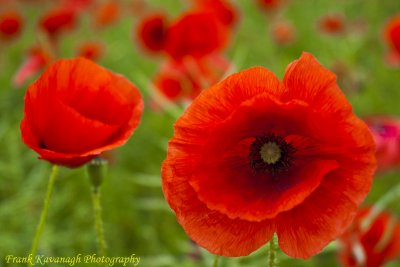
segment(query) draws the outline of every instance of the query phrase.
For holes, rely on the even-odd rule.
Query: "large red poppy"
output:
[[[320,65],[311,54],[304,53],[301,58],[288,66],[282,83],[273,73],[261,67],[255,67],[233,75],[201,93],[174,125],[175,133],[169,144],[167,157],[162,166],[162,179],[164,195],[190,238],[213,253],[226,256],[238,256],[247,255],[270,240],[274,232],[278,234],[280,248],[287,254],[293,257],[307,258],[323,249],[328,243],[342,233],[351,222],[359,205],[369,191],[375,166],[373,139],[366,125],[353,114],[351,106],[338,88],[335,75]]]
[[[239,12],[238,10],[230,1],[226,0],[193,0],[194,2],[194,7],[197,9],[208,10],[214,12],[223,24],[227,26],[232,27],[238,22],[239,16]]]
[[[60,60],[49,67],[36,82],[31,85],[26,92],[25,101],[24,117],[21,123],[21,132],[24,143],[39,154],[40,158],[54,163],[71,167],[77,167],[87,162],[104,151],[123,145],[128,139],[138,125],[143,108],[143,103],[139,92],[136,87],[123,77],[105,69],[86,59],[80,58],[69,60]]]
[[[362,228],[364,222],[371,210],[370,206],[360,210],[351,226],[341,237],[340,239],[342,246],[341,250],[339,252],[339,257],[344,266],[349,267],[378,267],[383,265],[384,263],[400,256],[400,221],[391,214],[385,211],[381,212],[372,222],[369,228],[365,229]]]
[[[200,11],[194,10],[196,11],[190,11],[184,14],[171,24],[167,31],[167,35],[166,39],[165,48],[166,53],[170,55],[175,60],[181,60],[183,57],[188,56],[199,58],[221,50],[226,47],[228,41],[229,33],[228,29],[218,18],[214,12]]]

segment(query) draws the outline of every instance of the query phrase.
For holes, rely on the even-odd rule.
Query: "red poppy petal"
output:
[[[331,112],[337,112],[345,114],[349,114],[352,110],[351,106],[336,83],[336,77],[333,73],[321,66],[311,54],[303,53],[300,59],[293,62],[287,67],[283,82],[287,90],[282,96],[282,101],[286,101],[292,99],[298,99],[307,102],[316,109]]]
[[[357,209],[357,205],[344,195],[340,191],[335,183],[334,179],[324,179],[320,186],[317,190],[306,199],[302,204],[287,212],[279,214],[277,221],[277,231],[280,249],[288,255],[295,258],[302,258],[306,259],[322,250],[325,246],[339,235],[346,229],[353,219]]]
[[[175,212],[179,222],[185,230],[191,239],[214,254],[233,257],[234,256],[244,256],[249,254],[263,245],[270,240],[274,232],[275,225],[268,220],[258,223],[237,219],[233,220],[218,212],[208,209],[197,197],[195,193],[185,178],[177,176],[172,162],[167,160],[163,162],[162,170],[163,184],[163,191],[167,200]]]
[[[209,168],[205,167],[195,174],[190,179],[190,183],[197,193],[200,200],[205,203],[210,209],[218,211],[233,219],[238,218],[250,221],[260,221],[273,218],[279,213],[291,209],[304,201],[319,185],[324,176],[329,172],[338,167],[335,161],[324,160],[317,160],[309,162],[293,169],[289,172],[281,175],[275,180],[269,175],[251,175],[251,169],[247,161],[243,163],[247,166],[234,166],[231,162],[243,160],[243,154],[239,159],[235,158],[225,159],[217,165]]]
[[[192,103],[191,108],[186,110],[182,117],[176,122],[176,128],[190,124],[191,125],[214,125],[224,120],[245,101],[263,93],[271,94],[283,90],[281,83],[271,71],[261,67],[254,67],[247,70],[231,75],[223,81],[202,92],[198,97],[195,102]]]

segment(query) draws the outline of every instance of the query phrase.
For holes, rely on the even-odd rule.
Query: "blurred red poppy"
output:
[[[261,67],[252,68],[233,75],[201,93],[175,123],[175,133],[169,144],[167,157],[162,166],[162,179],[164,195],[189,237],[197,243],[215,254],[227,256],[240,256],[249,254],[270,240],[274,232],[278,234],[280,248],[291,257],[307,258],[322,250],[327,244],[343,232],[353,219],[358,206],[369,192],[375,165],[373,140],[366,125],[352,113],[352,108],[336,84],[334,75],[319,64],[312,55],[304,53],[301,58],[288,66],[282,83],[273,73]]]
[[[216,15],[223,24],[227,26],[232,27],[238,22],[239,18],[239,14],[238,10],[230,1],[226,0],[194,0],[194,8],[197,9],[201,9],[203,10],[215,12]]]
[[[22,64],[15,74],[12,82],[15,87],[21,87],[26,81],[34,76],[44,70],[46,66],[50,63],[52,59],[51,56],[40,47],[35,46],[28,50],[26,56],[25,56]]]
[[[273,40],[278,44],[282,45],[286,45],[290,44],[295,40],[296,36],[295,28],[294,27],[290,22],[284,21],[278,21],[272,25],[271,32]]]
[[[68,60],[60,60],[51,65],[36,82],[30,85],[25,96],[24,118],[21,123],[21,132],[24,143],[39,154],[41,159],[57,164],[73,167],[81,166],[104,151],[123,145],[128,139],[138,125],[143,108],[143,103],[139,92],[136,87],[123,77],[101,67],[89,60],[80,58]]]
[[[5,40],[9,40],[14,38],[18,36],[20,33],[23,26],[23,22],[22,18],[19,13],[12,11],[11,11],[0,14],[0,39]]]
[[[229,37],[229,32],[227,27],[223,25],[213,12],[193,11],[184,14],[171,24],[167,31],[167,37],[165,47],[165,51],[175,60],[181,60],[183,57],[188,56],[199,58],[221,50],[226,47]]]
[[[166,18],[165,14],[158,13],[146,17],[142,19],[137,28],[137,37],[138,41],[141,45],[145,49],[150,52],[158,52],[163,50],[165,45],[167,25]]]
[[[89,8],[90,7],[94,4],[95,0],[62,0],[61,5],[62,6],[68,9],[71,9],[78,12]]]
[[[231,65],[229,61],[219,55],[213,54],[201,59],[188,58],[188,57],[179,62],[171,61],[165,62],[161,67],[154,80],[154,83],[157,89],[166,97],[173,102],[178,102],[189,103],[198,96],[202,89],[207,88],[216,83],[222,78]]]
[[[400,165],[400,120],[392,117],[378,116],[369,116],[365,120],[369,127],[374,138],[376,145],[376,155],[378,166],[378,170],[382,171],[394,168],[398,168]]]
[[[267,11],[271,11],[276,9],[282,5],[283,4],[283,0],[258,0],[258,3],[261,8]]]
[[[332,13],[321,17],[318,21],[318,27],[322,32],[330,34],[336,34],[344,32],[345,28],[344,16],[342,14],[336,13]]]
[[[57,38],[60,33],[66,31],[73,29],[76,25],[77,20],[75,12],[71,9],[67,8],[58,8],[50,10],[44,14],[41,18],[39,22],[39,27],[45,32],[52,38]]]
[[[342,248],[339,252],[339,258],[343,265],[347,267],[376,267],[383,266],[383,264],[400,256],[400,224],[397,218],[385,211],[381,212],[377,218],[375,218],[368,229],[363,229],[363,223],[372,208],[368,207],[360,209],[351,226],[340,238]]]
[[[120,13],[120,7],[117,1],[113,0],[110,0],[106,2],[99,5],[94,13],[95,25],[99,27],[105,27],[110,25],[114,23],[119,19]]]
[[[385,35],[385,39],[390,47],[391,51],[388,56],[390,60],[389,63],[393,63],[390,65],[398,65],[400,61],[400,15],[395,15],[387,22],[384,33]]]
[[[103,54],[104,53],[104,49],[102,45],[100,43],[96,42],[84,42],[79,45],[77,50],[77,54],[79,57],[83,57],[94,61],[98,60]]]

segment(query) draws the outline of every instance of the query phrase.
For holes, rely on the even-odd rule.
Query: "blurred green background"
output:
[[[325,66],[333,69],[338,63],[346,66],[341,86],[359,116],[374,114],[400,115],[400,69],[389,67],[384,59],[389,47],[383,41],[383,26],[389,17],[400,12],[400,0],[336,0],[332,1],[302,0],[291,0],[274,14],[261,11],[253,0],[238,0],[233,2],[240,11],[240,19],[226,55],[236,66],[237,71],[256,65],[261,65],[273,71],[281,79],[287,64],[300,57],[302,51],[310,52]],[[191,243],[164,199],[161,189],[160,167],[166,153],[167,142],[173,133],[173,124],[183,107],[170,112],[152,111],[147,105],[139,127],[126,145],[115,151],[116,160],[109,168],[109,172],[102,189],[103,218],[109,256],[129,256],[134,253],[141,258],[139,266],[151,267],[172,266],[212,266],[213,256]],[[11,86],[11,78],[23,61],[23,53],[37,38],[35,30],[37,20],[43,9],[40,5],[30,4],[21,9],[25,19],[25,29],[19,39],[10,44],[1,44],[0,57],[0,266],[20,266],[5,263],[4,257],[9,254],[23,256],[28,253],[40,215],[51,166],[47,162],[38,160],[36,154],[23,145],[20,135],[19,125],[23,112],[23,98],[27,85],[17,90]],[[58,256],[70,256],[96,253],[96,239],[90,193],[90,184],[84,168],[74,169],[61,168],[57,179],[46,226],[39,247],[39,254]],[[106,45],[106,53],[98,63],[124,75],[139,87],[147,103],[149,99],[149,82],[163,58],[146,56],[134,42],[133,32],[139,20],[134,16],[123,16],[116,24],[96,32],[91,30],[89,16],[83,15],[78,29],[63,36],[61,44],[61,56],[73,58],[76,45],[82,40],[91,39],[101,40]],[[279,252],[280,266],[339,266],[336,256],[337,243],[333,242],[321,253],[306,261],[292,259]],[[321,33],[316,25],[319,17],[334,12],[343,13],[347,26],[360,21],[361,29],[333,35]],[[292,22],[296,31],[296,39],[292,44],[281,46],[272,41],[269,28],[276,17]],[[372,203],[400,181],[398,171],[392,171],[376,178],[366,203]],[[266,266],[267,250],[265,246],[247,257],[239,258],[222,258],[219,266]],[[166,10],[173,18],[185,8],[185,1],[173,0],[152,0],[144,1],[150,8]],[[400,216],[400,205],[394,203],[388,208]],[[399,260],[386,266],[400,266]]]

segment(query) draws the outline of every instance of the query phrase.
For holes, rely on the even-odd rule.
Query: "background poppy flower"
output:
[[[233,4],[229,1],[225,0],[194,0],[194,8],[197,9],[201,9],[206,10],[213,11],[223,24],[229,27],[232,27],[236,25],[239,19],[239,13],[236,7],[232,5]]]
[[[76,59],[57,61],[46,70],[39,79],[28,88],[25,98],[24,117],[21,123],[21,132],[24,143],[39,154],[40,158],[54,163],[71,167],[77,167],[87,162],[104,151],[123,145],[128,139],[138,125],[143,108],[143,103],[139,91],[128,80],[101,67],[89,60],[80,58]]]
[[[364,119],[368,125],[370,129],[376,144],[376,157],[378,165],[378,170],[381,171],[387,170],[392,168],[396,168],[400,166],[400,121],[397,119],[392,117],[378,116],[371,116]]]
[[[215,254],[227,256],[240,256],[249,254],[270,240],[274,232],[278,234],[280,248],[291,257],[307,258],[315,254],[344,231],[354,218],[357,208],[369,191],[375,166],[373,139],[366,125],[353,114],[351,107],[336,84],[335,75],[321,66],[312,55],[304,53],[301,58],[288,66],[282,83],[269,71],[259,66],[233,75],[201,93],[174,125],[175,132],[169,143],[167,157],[162,166],[163,191],[167,201],[176,214],[179,222],[192,240]]]
[[[153,14],[142,19],[137,28],[137,38],[142,47],[151,52],[158,52],[164,49],[166,37],[167,24],[166,20],[166,16],[163,14]]]
[[[284,21],[278,21],[271,26],[271,34],[274,41],[278,44],[283,45],[287,45],[291,43],[295,40],[296,36],[296,32],[294,27],[290,22]]]
[[[11,11],[1,14],[0,15],[0,39],[12,39],[17,36],[18,36],[21,31],[23,24],[22,18],[17,12]]]
[[[165,47],[165,51],[175,60],[181,60],[183,57],[188,56],[199,58],[221,50],[226,47],[229,36],[229,32],[226,26],[224,26],[216,16],[214,12],[192,11],[184,14],[171,24],[167,31],[167,37]]]
[[[95,25],[99,27],[105,27],[110,25],[114,23],[119,19],[120,13],[120,7],[116,0],[110,0],[106,2],[99,5],[94,13]]]
[[[25,81],[29,79],[40,72],[43,71],[46,66],[50,63],[52,59],[50,55],[40,47],[35,46],[28,50],[26,55],[21,65],[15,74],[13,78],[13,86],[19,87],[23,85]]]
[[[98,60],[103,54],[104,53],[104,49],[102,45],[100,43],[94,42],[84,42],[79,45],[77,49],[77,54],[79,57],[83,57],[94,61]]]
[[[52,38],[56,38],[61,32],[70,30],[74,28],[76,24],[76,13],[72,9],[66,8],[57,8],[49,11],[42,16],[39,22],[39,27],[45,32]]]
[[[321,17],[318,22],[318,26],[321,31],[325,33],[331,34],[335,34],[344,32],[345,28],[344,16],[341,14],[336,13],[332,13]]]
[[[400,15],[396,15],[391,18],[387,23],[384,31],[385,39],[390,47],[392,55],[391,56],[392,60],[394,57],[396,63],[400,62]]]
[[[339,239],[341,243],[342,247],[339,253],[339,258],[342,264],[347,267],[355,267],[359,266],[370,267],[378,267],[391,260],[400,256],[400,224],[397,218],[385,211],[381,212],[377,218],[375,218],[368,229],[362,229],[363,222],[371,210],[371,206],[360,209],[351,226]]]

